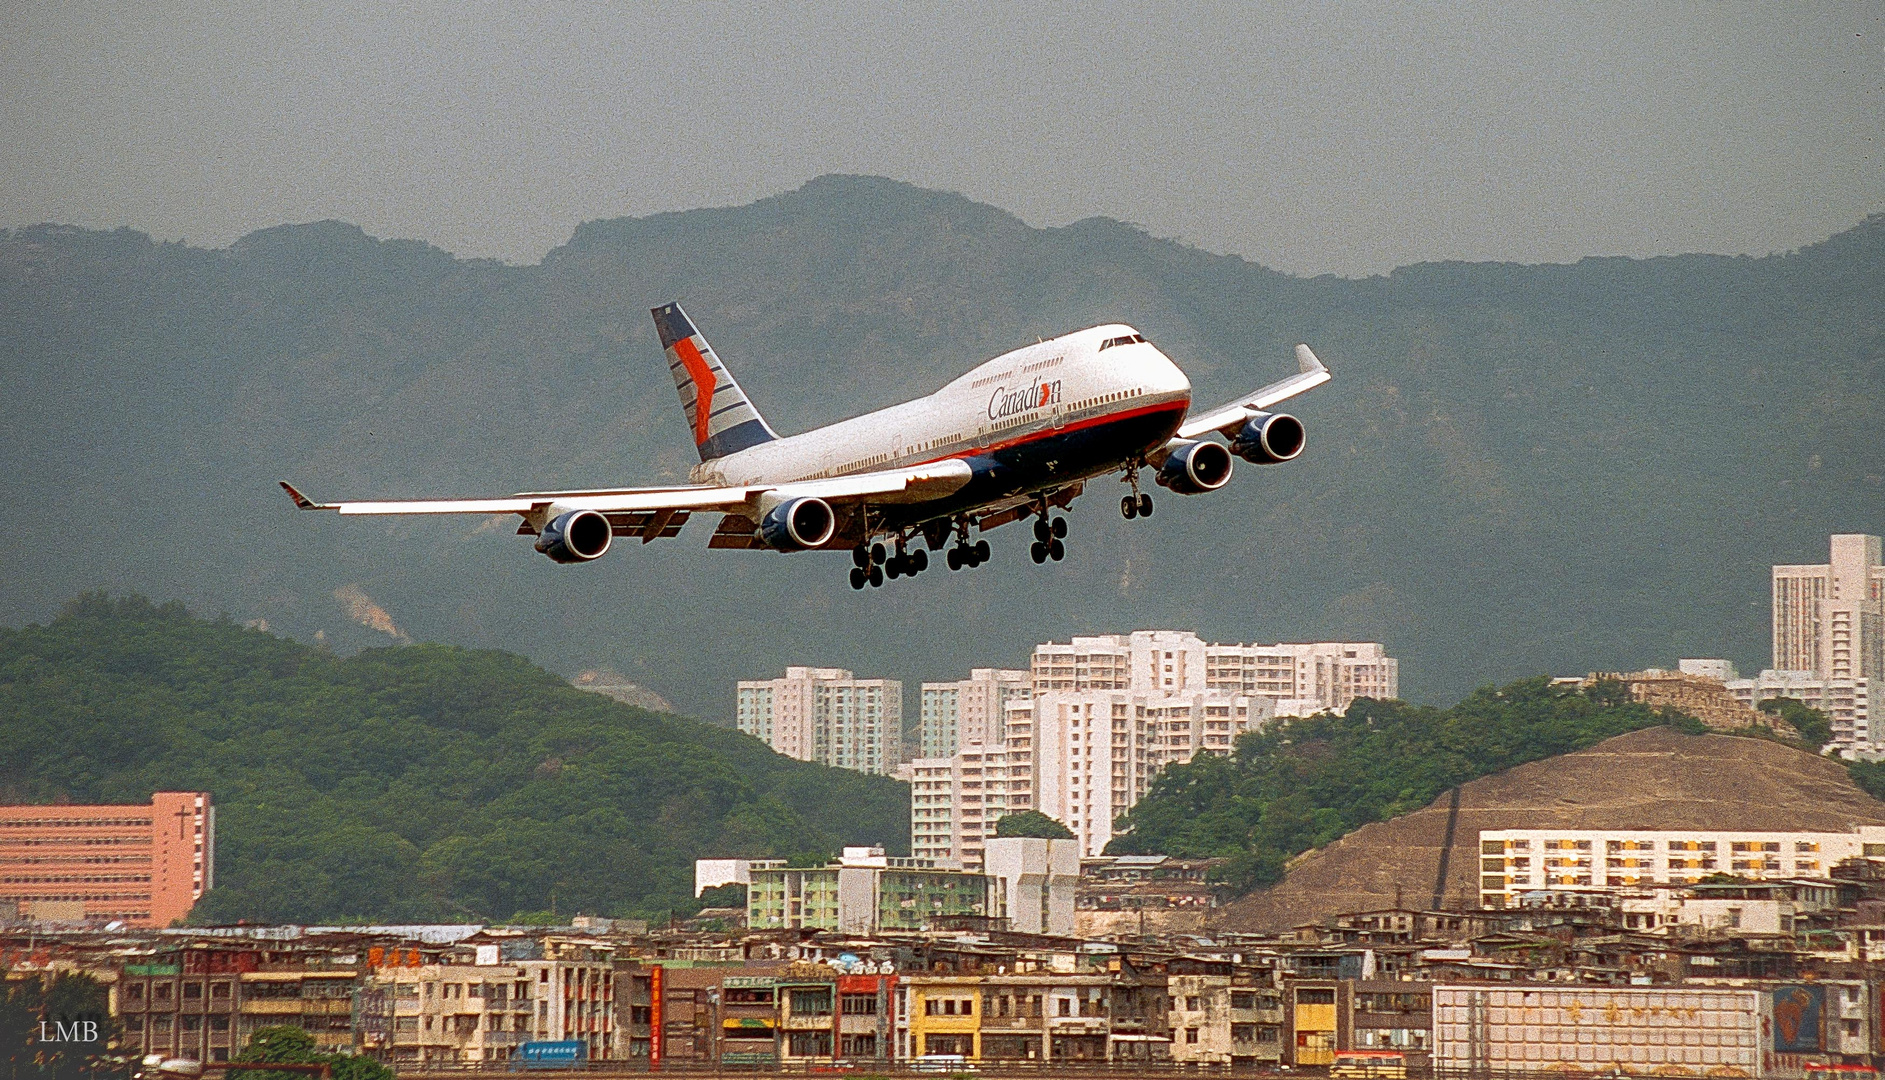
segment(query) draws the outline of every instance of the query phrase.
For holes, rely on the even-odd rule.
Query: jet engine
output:
[[[781,551],[803,550],[822,546],[832,537],[836,524],[833,508],[821,498],[802,497],[781,502],[763,515],[759,528],[760,538],[768,547]]]
[[[1186,443],[1171,452],[1159,468],[1156,478],[1159,484],[1179,494],[1191,495],[1215,490],[1225,485],[1231,477],[1233,464],[1230,452],[1222,444],[1206,441]]]
[[[1256,413],[1243,427],[1231,441],[1230,450],[1252,464],[1275,464],[1294,459],[1302,453],[1306,438],[1304,425],[1296,418],[1287,414]]]
[[[559,563],[574,563],[591,561],[608,552],[612,538],[612,529],[606,518],[596,510],[576,510],[561,514],[543,528],[535,543],[535,548]]]

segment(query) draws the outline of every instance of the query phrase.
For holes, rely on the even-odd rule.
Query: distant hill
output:
[[[1666,727],[1653,727],[1610,738],[1588,749],[1540,760],[1462,784],[1452,842],[1441,878],[1442,853],[1453,802],[1450,793],[1413,812],[1364,826],[1300,859],[1278,885],[1249,895],[1224,909],[1215,922],[1226,929],[1270,933],[1342,912],[1394,905],[1431,906],[1437,889],[1447,909],[1477,908],[1477,835],[1480,830],[1526,828],[1602,829],[1845,830],[1860,824],[1885,824],[1885,804],[1857,788],[1844,765],[1763,739],[1685,734]]]
[[[747,736],[676,716],[646,712],[579,689],[513,655],[428,644],[368,650],[346,659],[225,620],[194,619],[180,605],[91,595],[75,600],[47,625],[0,631],[0,798],[18,802],[146,800],[153,789],[208,790],[218,806],[218,884],[191,916],[202,921],[452,920],[498,918],[545,910],[633,916],[692,910],[692,859],[716,855],[824,855],[849,842],[908,852],[908,788],[893,780],[789,760]]]
[[[74,592],[99,587],[168,596],[341,650],[408,637],[519,651],[566,675],[607,667],[699,716],[730,717],[734,681],[809,662],[905,679],[959,678],[970,665],[1020,664],[1035,641],[1148,626],[1194,629],[1213,639],[1380,638],[1401,658],[1405,694],[1432,702],[1521,675],[1633,669],[1690,654],[1765,661],[1769,564],[1823,559],[1830,531],[1885,531],[1885,334],[1885,216],[1788,256],[1588,259],[1574,265],[1428,264],[1365,280],[1292,277],[1096,218],[1045,231],[966,198],[870,177],[828,177],[747,206],[586,223],[538,266],[502,266],[328,222],[263,229],[220,251],[51,225],[0,234],[0,395],[4,395],[0,623],[45,619]],[[1337,378],[1300,401],[1310,438],[1306,458],[1278,469],[1243,468],[1226,492],[1165,501],[1150,521],[1121,521],[1105,483],[1075,506],[1068,562],[1035,568],[1019,533],[995,532],[993,565],[856,594],[843,584],[843,556],[708,552],[706,520],[672,540],[626,547],[591,567],[560,567],[528,550],[503,522],[347,520],[291,513],[274,481],[294,478],[318,496],[421,496],[682,480],[693,456],[647,308],[681,299],[775,427],[796,431],[933,389],[977,361],[1036,338],[1115,318],[1135,323],[1186,367],[1201,401],[1216,401],[1287,371],[1293,342],[1313,342]]]

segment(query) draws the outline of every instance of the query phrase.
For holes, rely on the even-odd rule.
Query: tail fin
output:
[[[768,426],[677,302],[651,309],[702,462],[708,461],[778,438],[775,432]]]

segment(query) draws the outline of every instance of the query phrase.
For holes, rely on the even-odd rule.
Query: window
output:
[[[877,1015],[877,999],[875,994],[844,994],[841,998],[841,1007],[843,1015]]]
[[[1188,1027],[1186,1030],[1186,1044],[1197,1044],[1199,1041],[1199,1028],[1195,1027]]]
[[[1312,1004],[1335,1004],[1335,990],[1331,988],[1300,988],[1297,993],[1297,1005]]]
[[[1062,1017],[1070,1017],[1072,1014],[1072,1000],[1068,998],[1060,998],[1058,1001],[1058,1015]]]
[[[1188,995],[1185,999],[1185,1009],[1188,1011],[1198,1011],[1200,1007],[1200,1000],[1198,995]]]

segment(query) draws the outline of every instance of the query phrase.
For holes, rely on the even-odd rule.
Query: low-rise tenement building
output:
[[[887,857],[881,847],[846,847],[839,859],[821,867],[789,867],[784,860],[753,860],[749,873],[747,923],[750,929],[817,929],[863,934],[902,930],[920,930],[935,920],[963,916],[1003,918],[1003,896],[993,878],[927,859]]]
[[[0,806],[0,903],[15,908],[22,917],[65,922],[120,922],[139,927],[165,927],[183,918],[215,882],[215,810],[209,793],[159,791],[145,804]]]
[[[778,753],[797,759],[874,774],[890,774],[902,760],[902,683],[889,679],[860,679],[845,669],[792,666],[780,678],[737,682],[736,727],[761,740]]]

